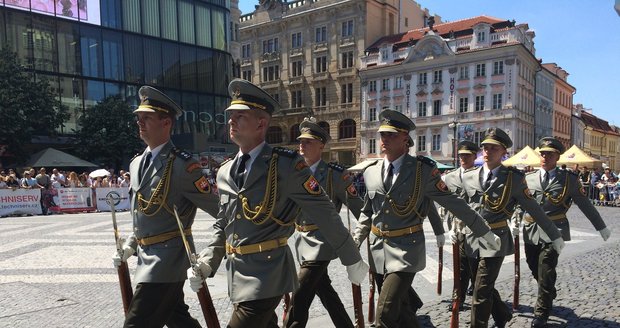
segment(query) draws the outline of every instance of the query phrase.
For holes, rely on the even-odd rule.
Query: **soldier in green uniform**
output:
[[[582,185],[577,172],[558,169],[556,165],[559,158],[565,149],[561,142],[552,137],[545,137],[538,142],[541,156],[541,169],[526,174],[526,181],[534,198],[561,232],[564,241],[571,241],[569,222],[566,213],[574,201],[606,242],[611,233],[595,207],[591,203]],[[524,213],[523,218],[524,223],[523,234],[526,259],[533,276],[538,281],[538,296],[534,311],[535,318],[532,322],[532,327],[545,327],[552,307],[552,302],[556,295],[555,283],[557,276],[556,269],[559,255],[551,246],[549,237],[545,233],[533,219],[529,213]],[[518,233],[518,227],[515,232]]]
[[[275,309],[283,295],[297,289],[299,285],[292,253],[286,241],[295,231],[295,219],[303,210],[303,215],[312,219],[347,269],[349,279],[358,286],[368,272],[368,266],[361,258],[360,254],[334,206],[304,160],[297,152],[281,148],[273,148],[264,142],[272,113],[279,108],[279,104],[263,90],[248,81],[236,79],[229,84],[229,91],[233,99],[226,111],[229,115],[230,137],[240,148],[239,153],[230,161],[223,163],[218,172],[217,183],[220,196],[220,209],[214,225],[214,238],[198,257],[198,272],[188,271],[191,288],[198,291],[203,278],[212,276],[225,256],[228,280],[228,290],[234,309],[228,326],[233,328],[248,327],[278,327]]]
[[[451,229],[450,234],[453,243],[459,242],[459,254],[460,262],[459,273],[460,282],[459,309],[462,310],[468,287],[470,281],[473,289],[478,263],[478,251],[474,246],[474,242],[475,238],[470,229],[451,213],[446,210],[446,218]],[[460,163],[460,167],[443,175],[442,178],[450,190],[458,195],[462,195],[463,191],[462,180],[464,172],[474,167],[474,163],[477,155],[480,149],[476,144],[470,141],[464,140],[457,145],[457,150]],[[452,303],[448,309],[452,311]]]
[[[298,275],[300,286],[292,295],[291,302],[284,327],[305,327],[308,320],[308,311],[316,293],[336,327],[353,328],[353,324],[346,311],[338,295],[332,286],[327,270],[330,261],[336,258],[336,253],[329,243],[323,238],[323,233],[314,222],[313,217],[307,216],[302,209],[301,215],[297,217],[295,225],[298,233],[295,243],[300,269]],[[300,124],[299,151],[312,173],[334,204],[338,213],[344,203],[357,219],[362,205],[362,200],[357,193],[351,179],[342,166],[336,163],[326,163],[321,157],[325,144],[331,139],[328,133],[316,123],[314,118],[307,118]]]
[[[381,112],[380,116],[381,124],[379,128],[384,159],[370,162],[364,172],[367,192],[354,239],[358,245],[368,236],[371,252],[369,260],[375,272],[383,276],[383,285],[379,295],[376,313],[376,327],[419,327],[415,312],[415,301],[410,291],[412,282],[416,273],[424,269],[426,264],[425,239],[422,227],[422,221],[434,201],[454,213],[470,227],[474,235],[483,237],[494,249],[499,249],[498,238],[490,230],[486,222],[461,199],[450,191],[440,177],[440,173],[434,161],[422,156],[413,157],[408,154],[413,142],[408,133],[416,128],[414,123],[400,112],[388,109]]]
[[[486,248],[485,241],[478,240],[479,261],[474,288],[471,316],[471,327],[486,327],[491,313],[497,327],[504,327],[512,317],[511,311],[503,302],[494,286],[500,270],[504,257],[514,253],[514,243],[508,224],[517,204],[531,213],[533,218],[552,240],[552,247],[559,253],[564,245],[559,231],[531,196],[526,183],[524,174],[512,167],[506,167],[501,164],[502,157],[512,145],[512,141],[504,131],[498,128],[488,128],[481,144],[483,149],[484,166],[467,171],[463,175],[464,196],[474,210],[481,214],[493,230],[501,239],[502,248],[498,250]]]
[[[147,145],[146,150],[131,161],[130,172],[132,179],[130,184],[131,208],[133,219],[133,231],[124,244],[121,251],[116,253],[113,258],[117,267],[135,253],[139,257],[134,280],[137,285],[123,327],[200,327],[198,321],[191,317],[184,301],[183,287],[186,277],[186,271],[190,266],[173,209],[176,204],[188,239],[193,247],[191,228],[198,207],[215,216],[217,212],[218,199],[207,180],[202,174],[200,164],[192,158],[190,154],[175,148],[169,138],[175,121],[182,113],[180,107],[160,91],[145,85],[139,91],[141,103],[135,111],[140,137]]]

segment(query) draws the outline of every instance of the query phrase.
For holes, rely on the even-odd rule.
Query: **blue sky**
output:
[[[536,57],[546,62],[555,62],[569,73],[568,82],[577,89],[573,103],[582,103],[584,107],[593,109],[593,114],[616,125],[620,125],[620,17],[614,9],[615,0],[521,0],[517,1],[489,0],[417,0],[421,6],[429,9],[430,13],[440,15],[444,21],[452,21],[480,15],[486,15],[509,20],[515,19],[517,23],[527,23],[536,33],[535,41]],[[252,12],[259,0],[240,0],[240,8],[243,14]]]

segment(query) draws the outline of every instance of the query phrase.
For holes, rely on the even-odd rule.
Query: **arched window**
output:
[[[282,143],[282,130],[281,128],[276,126],[271,126],[273,127],[269,127],[267,132],[266,139],[267,143],[271,144],[275,144]]]
[[[330,134],[330,126],[326,121],[322,121],[317,123],[320,127],[326,131],[329,136]]]
[[[339,123],[339,139],[352,138],[354,138],[356,134],[356,123],[354,120],[350,119],[345,119]]]
[[[290,131],[289,130],[290,137],[289,141],[290,143],[294,143],[297,142],[297,138],[300,134],[299,125],[297,124],[293,124],[295,125],[291,126]]]

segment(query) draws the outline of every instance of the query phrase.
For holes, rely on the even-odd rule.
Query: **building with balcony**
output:
[[[266,140],[271,144],[293,148],[297,148],[298,124],[307,116],[313,116],[330,134],[333,140],[325,147],[323,158],[328,161],[337,161],[345,165],[353,165],[359,161],[360,149],[360,82],[359,78],[360,58],[368,46],[382,36],[397,33],[401,30],[422,27],[429,15],[427,10],[422,8],[412,0],[310,0],[284,1],[262,1],[255,11],[241,16],[239,22],[239,42],[241,46],[241,56],[234,61],[239,63],[241,77],[260,86],[281,103],[282,111],[275,113]],[[434,16],[436,21],[440,21],[440,16]]]
[[[536,72],[536,84],[535,113],[535,125],[534,140],[537,141],[544,137],[553,136],[554,93],[555,89],[554,77],[550,71],[543,66],[542,69]]]
[[[384,107],[398,110],[411,117],[417,127],[411,134],[415,144],[411,149],[412,153],[429,156],[443,163],[455,163],[455,143],[461,139],[470,139],[478,144],[488,127],[499,127],[508,133],[515,145],[508,152],[513,155],[525,146],[534,144],[535,77],[541,66],[535,57],[534,34],[527,25],[487,16],[479,16],[414,30],[382,38],[366,49],[360,72],[362,89],[361,104],[361,114],[362,158],[380,157],[378,126],[378,114]]]
[[[134,107],[139,103],[137,92],[141,85],[150,85],[160,89],[181,105],[184,112],[175,125],[173,139],[176,145],[194,152],[226,152],[235,149],[228,141],[223,111],[229,102],[227,86],[231,78],[232,58],[228,50],[230,9],[225,0],[129,0],[35,1],[0,0],[0,46],[7,45],[19,58],[23,65],[33,72],[36,78],[47,78],[65,106],[70,108],[71,116],[60,133],[70,137],[73,130],[78,128],[76,118],[88,111],[98,102],[108,96],[119,95]]]
[[[571,120],[573,104],[573,96],[576,92],[576,88],[569,84],[567,80],[569,73],[560,67],[555,63],[545,63],[541,65],[545,68],[544,69],[551,73],[554,79],[553,112],[553,136],[560,140],[567,149],[572,146],[571,141],[571,133],[572,129],[571,124]]]

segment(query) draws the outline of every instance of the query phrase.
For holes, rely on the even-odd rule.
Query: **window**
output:
[[[459,68],[459,79],[463,80],[465,79],[469,79],[469,67],[465,66],[463,66]]]
[[[418,84],[421,85],[426,85],[427,83],[427,74],[426,72],[424,73],[420,73],[418,76]]]
[[[494,94],[493,97],[492,109],[501,109],[502,107],[502,94]]]
[[[353,51],[348,51],[350,52],[345,52],[341,53],[341,68],[352,68],[354,64],[353,65],[354,62]]]
[[[377,111],[376,107],[371,107],[373,108],[369,108],[369,112],[368,119],[369,122],[372,122],[377,120]]]
[[[327,58],[326,56],[322,56],[320,57],[316,57],[315,60],[315,72],[318,73],[326,72],[327,70]]]
[[[476,77],[481,77],[486,75],[486,64],[482,63],[483,64],[477,64],[476,67]]]
[[[394,108],[394,110],[402,113],[402,105],[395,105]]]
[[[390,82],[389,84],[390,80],[388,79],[383,79],[382,82],[382,91],[386,91],[390,90]]]
[[[433,116],[437,116],[441,115],[441,111],[442,101],[440,100],[434,100],[433,103]]]
[[[462,113],[467,112],[468,110],[468,97],[461,97],[463,98],[459,98],[459,112]]]
[[[291,108],[298,108],[302,107],[302,94],[301,90],[292,90],[291,93]]]
[[[301,133],[300,132],[299,125],[297,124],[295,124],[291,126],[289,130],[290,134],[290,138],[289,139],[290,141],[294,141],[298,139],[296,138],[299,137]]]
[[[280,101],[279,93],[274,93],[276,94],[270,94],[271,97],[279,103]]]
[[[419,102],[418,105],[418,117],[423,117],[427,116],[427,106],[426,102]]]
[[[478,132],[474,132],[474,137],[472,141],[473,142],[478,145],[481,143],[484,137],[485,131],[480,131]]]
[[[504,74],[503,67],[504,69],[504,62],[502,61],[497,61],[493,63],[493,74],[496,75]]]
[[[349,37],[353,35],[353,20],[348,20],[350,21],[342,22],[342,27],[341,36],[344,37]]]
[[[296,32],[298,33],[292,33],[291,36],[291,47],[294,48],[298,48],[302,47],[302,36],[301,32]]]
[[[380,53],[381,55],[381,59],[382,61],[386,61],[388,58],[388,50],[386,49],[381,49]]]
[[[318,87],[320,88],[315,88],[315,106],[326,106],[326,87]]]
[[[369,92],[376,92],[377,90],[377,85],[376,81],[369,81]]]
[[[484,109],[485,96],[484,95],[480,95],[475,97],[475,111],[483,111]]]
[[[271,38],[273,39],[264,40],[263,43],[263,53],[270,53],[275,52],[279,50],[278,42],[278,38]]]
[[[291,74],[293,77],[302,76],[303,69],[302,62],[301,60],[297,61],[293,61],[292,64],[292,74]]]
[[[441,149],[441,135],[432,135],[432,151],[440,151]]]
[[[315,30],[315,42],[326,42],[327,38],[326,37],[326,26],[321,26],[323,27],[317,27]]]
[[[433,72],[433,83],[442,83],[442,70],[437,70]]]
[[[242,45],[242,58],[246,59],[251,57],[251,44],[246,44]]]
[[[346,103],[352,103],[353,101],[353,86],[352,82],[347,84],[342,84],[341,87],[341,103],[345,104]]]
[[[282,141],[282,130],[280,127],[274,126],[270,126],[267,131],[266,138],[267,143],[271,144],[275,144],[283,142]]]
[[[481,32],[477,32],[477,36],[478,42],[485,42],[486,37],[486,33],[483,31],[479,31]]]
[[[376,154],[376,139],[369,139],[368,146],[368,154]]]
[[[263,82],[266,82],[278,80],[280,77],[279,73],[280,73],[279,65],[271,65],[273,66],[269,66],[263,67]]]
[[[245,70],[243,71],[242,72],[242,78],[247,81],[252,82],[252,71],[250,70]]]
[[[419,152],[426,151],[426,136],[420,135],[422,136],[418,136],[417,145],[417,151]]]
[[[403,78],[401,77],[396,77],[395,80],[395,89],[400,89],[402,88],[402,84]]]
[[[346,119],[342,121],[341,121],[339,125],[339,139],[348,138],[355,138],[356,132],[356,123],[354,120],[350,119]]]
[[[405,17],[404,24],[405,28],[406,27],[410,26],[408,24],[408,19],[409,18]]]

